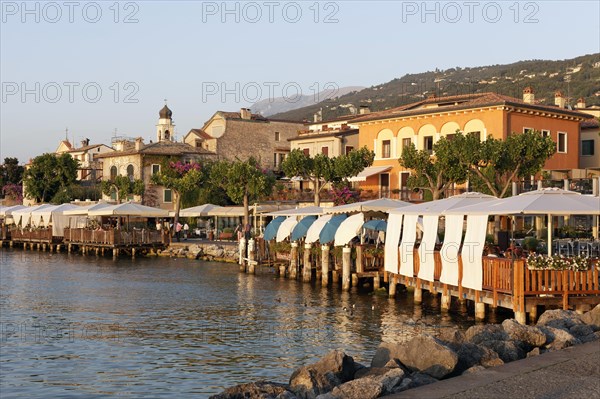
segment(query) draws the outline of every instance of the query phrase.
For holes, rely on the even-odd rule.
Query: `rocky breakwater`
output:
[[[153,255],[168,257],[179,257],[193,259],[197,259],[209,261],[228,262],[238,262],[239,254],[238,249],[236,245],[213,243],[202,243],[200,244],[194,244],[184,245],[180,244],[171,246],[164,250],[160,250]]]
[[[400,344],[382,343],[377,350],[369,366],[361,365],[342,350],[334,350],[315,363],[300,367],[293,372],[287,384],[265,381],[261,381],[234,386],[210,398],[217,399],[343,399],[371,399],[417,387],[467,373],[475,373],[484,369],[527,357],[539,355],[545,352],[558,350],[574,345],[600,339],[600,304],[582,316],[572,311],[558,310],[545,311],[535,326],[522,325],[512,318],[500,324],[476,325],[464,331],[450,329],[441,333],[436,337],[424,334]]]

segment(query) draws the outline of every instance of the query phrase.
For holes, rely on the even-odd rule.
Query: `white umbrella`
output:
[[[22,205],[14,205],[12,206],[0,206],[0,216],[4,217],[12,215],[12,212],[27,208],[26,206]]]
[[[327,208],[324,208],[316,206],[307,206],[309,207],[304,207],[293,209],[289,209],[273,212],[263,214],[266,216],[299,216],[322,215]]]
[[[364,223],[364,213],[359,213],[349,217],[342,222],[336,232],[334,246],[342,246],[347,244],[355,237],[360,234],[360,232]]]
[[[158,208],[150,207],[135,203],[129,202],[124,204],[113,205],[94,210],[88,211],[88,216],[126,216],[149,217],[164,217],[168,216],[168,211]]]
[[[109,206],[113,206],[114,205],[102,202],[101,202],[99,203],[90,205],[82,206],[76,206],[73,208],[64,211],[62,215],[71,216],[75,216],[88,215],[89,211],[98,210],[105,208]]]
[[[389,214],[402,214],[425,215],[441,215],[447,211],[461,207],[497,200],[497,198],[492,196],[476,192],[467,192],[462,194],[443,199],[416,204],[397,209],[391,210]]]
[[[276,242],[281,242],[283,241],[290,236],[292,230],[298,222],[296,216],[290,216],[280,224],[276,237]]]
[[[307,232],[305,240],[305,244],[311,244],[319,240],[319,236],[321,231],[327,222],[331,219],[333,215],[329,214],[330,215],[323,215],[318,218],[310,227]]]
[[[37,205],[29,207],[12,212],[12,214],[14,221],[17,225],[21,223],[22,226],[26,226],[28,224],[32,222],[32,212],[43,209],[49,207],[53,207],[53,205],[47,204],[40,204],[42,205]]]
[[[473,214],[504,215],[548,215],[548,255],[551,255],[552,247],[552,215],[600,215],[600,197],[584,195],[571,191],[564,190],[556,188],[544,188],[544,189],[528,192],[515,196],[469,206],[460,207],[448,212],[450,214]]]
[[[180,216],[185,217],[198,217],[209,216],[208,212],[216,208],[220,208],[219,206],[211,204],[203,204],[203,205],[182,209],[179,211]]]
[[[377,199],[336,206],[325,210],[325,213],[343,213],[366,212],[370,211],[389,212],[390,210],[402,207],[410,206],[412,204],[403,201],[385,198]]]
[[[67,211],[72,210],[79,207],[75,205],[69,204],[62,204],[58,205],[40,208],[36,210],[31,212],[32,221],[34,225],[47,227],[52,222],[60,218],[64,218],[64,212]]]

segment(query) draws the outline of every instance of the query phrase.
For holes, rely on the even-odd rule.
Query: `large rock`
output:
[[[378,397],[382,394],[383,390],[381,383],[370,378],[363,378],[347,382],[334,388],[331,393],[323,397],[319,397],[319,399],[374,399]]]
[[[566,348],[575,345],[582,343],[580,340],[576,338],[566,330],[552,327],[543,326],[539,328],[543,331],[547,338],[545,348],[549,350],[558,350]]]
[[[321,394],[327,393],[337,386],[352,379],[355,372],[355,364],[353,358],[347,355],[342,351],[338,350],[334,350],[316,363],[298,368],[292,375],[289,382],[290,388],[299,398],[311,399]]]
[[[228,388],[226,390],[219,394],[211,396],[210,399],[294,399],[297,397],[288,390],[286,385],[265,381],[257,381],[257,382],[242,384]]]
[[[450,374],[454,369],[458,361],[458,356],[452,349],[439,340],[429,335],[420,335],[415,337],[403,345],[403,349],[399,353],[399,359],[402,364],[414,371],[419,371],[438,379]]]
[[[545,326],[567,330],[576,325],[583,324],[583,322],[580,315],[573,311],[558,309],[546,311],[541,315],[537,322],[537,326]]]
[[[504,364],[504,362],[496,352],[486,347],[477,345],[472,343],[467,342],[462,344],[452,344],[451,347],[457,354],[459,359],[456,367],[454,373],[458,375],[466,370],[475,366],[492,367]]]
[[[388,362],[395,359],[399,359],[399,355],[403,350],[403,344],[399,344],[384,342],[379,345],[373,358],[371,362],[371,367],[385,367]]]
[[[512,319],[503,320],[502,326],[504,330],[510,338],[516,341],[520,341],[531,347],[542,347],[546,342],[546,336],[538,327],[523,325]]]
[[[355,380],[360,379],[371,379],[381,385],[383,394],[387,394],[392,393],[393,389],[399,384],[405,376],[405,372],[402,368],[397,367],[393,368],[368,368],[360,370],[355,374]]]
[[[589,325],[593,325],[598,327],[599,329],[600,327],[600,304],[595,307],[595,308],[588,312],[587,312],[580,316],[580,319],[585,323]]]
[[[501,325],[493,324],[487,324],[485,325],[476,325],[469,328],[465,333],[465,340],[475,344],[479,344],[484,341],[501,340],[508,340],[508,335]]]
[[[449,344],[459,344],[465,342],[465,333],[462,331],[455,328],[444,328],[440,333],[437,338]]]

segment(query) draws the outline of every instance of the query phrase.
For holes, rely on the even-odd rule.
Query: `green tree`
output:
[[[3,187],[8,184],[21,185],[24,171],[24,167],[20,165],[18,159],[13,157],[6,157],[3,164],[0,167],[0,187]]]
[[[467,167],[459,162],[459,150],[455,141],[442,138],[433,147],[435,154],[433,157],[429,152],[422,150],[417,150],[413,143],[403,149],[402,155],[399,161],[400,165],[413,171],[408,181],[409,188],[418,188],[431,191],[433,201],[434,200],[440,199],[443,192],[455,183],[459,184],[465,182],[467,177]]]
[[[301,150],[297,149],[292,150],[282,163],[282,169],[287,177],[293,177],[299,176],[311,182],[314,188],[314,205],[320,206],[320,193],[326,187],[328,183],[338,183],[344,181],[351,177],[355,176],[373,163],[374,157],[374,153],[366,147],[352,151],[349,154],[331,158],[323,154],[318,154],[313,158],[306,155]]]
[[[115,193],[117,203],[121,203],[122,200],[127,198],[132,195],[143,195],[145,191],[145,186],[143,180],[139,179],[132,180],[127,176],[117,175],[114,180],[105,180],[101,182],[101,189],[103,194],[109,196]]]
[[[556,143],[549,137],[543,137],[539,131],[530,131],[520,134],[512,133],[504,141],[491,137],[481,142],[477,136],[459,134],[455,135],[454,140],[459,150],[458,155],[459,162],[467,168],[470,174],[470,182],[472,186],[480,191],[489,193],[500,198],[507,196],[512,183],[515,179],[524,178],[538,174],[542,169],[545,163],[556,151]]]
[[[221,161],[216,163],[213,167],[211,172],[210,181],[214,184],[224,189],[227,195],[234,203],[243,205],[244,209],[244,225],[249,224],[249,204],[251,200],[257,200],[263,196],[268,195],[272,192],[275,181],[274,175],[269,171],[261,169],[259,162],[253,157],[245,161],[237,160],[232,162],[228,161]]]
[[[159,185],[172,190],[175,207],[174,225],[177,226],[179,219],[179,214],[182,198],[189,193],[193,191],[204,183],[205,179],[202,171],[202,166],[198,163],[186,163],[179,161],[164,160],[161,165],[161,169],[159,173],[152,175],[151,180],[153,184]]]
[[[23,175],[23,181],[25,188],[25,195],[29,198],[33,199],[37,202],[48,202],[60,191],[66,187],[68,187],[76,181],[78,165],[78,161],[74,159],[67,153],[59,155],[51,154],[44,154],[34,158],[30,166],[25,171]]]

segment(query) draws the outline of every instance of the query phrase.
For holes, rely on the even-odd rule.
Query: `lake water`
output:
[[[113,397],[207,397],[229,386],[258,379],[286,382],[294,368],[320,358],[331,349],[342,348],[359,362],[368,363],[381,341],[400,342],[424,330],[433,333],[451,326],[466,328],[474,324],[473,317],[460,309],[444,315],[439,313],[438,299],[424,294],[424,304],[415,307],[411,294],[401,293],[394,299],[370,295],[367,289],[347,293],[335,288],[327,289],[262,273],[256,276],[239,273],[237,265],[181,259],[111,259],[4,249],[0,253],[0,396],[4,398]],[[512,314],[491,314],[498,321]]]

